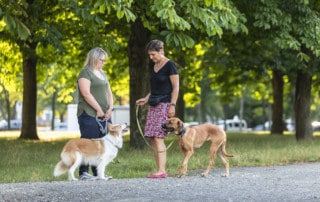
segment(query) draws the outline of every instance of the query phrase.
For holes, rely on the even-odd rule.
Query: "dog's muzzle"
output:
[[[161,126],[164,131],[169,132],[173,132],[174,130],[175,129],[171,127],[167,127],[166,124],[162,124]]]

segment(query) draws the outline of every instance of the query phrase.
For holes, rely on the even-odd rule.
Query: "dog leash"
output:
[[[139,111],[139,107],[137,104],[136,109],[136,120],[139,131],[139,132],[141,135],[144,141],[147,145],[147,147],[148,145],[151,149],[152,147],[149,143],[145,138],[143,133],[141,127],[138,117]]]
[[[107,122],[104,128],[101,123],[102,122],[106,122],[106,120],[98,117],[96,115],[96,120],[99,126],[100,130],[101,134],[102,132],[102,137],[114,146],[119,149],[119,147],[112,142],[108,137],[107,134],[108,136],[108,131]]]
[[[136,120],[139,131],[139,132],[147,145],[152,149],[152,147],[146,139],[145,140],[144,133],[142,131],[138,116],[139,112],[139,105],[137,105],[136,108]],[[167,148],[166,146],[166,150],[167,150],[173,145],[174,139],[168,146]]]
[[[104,128],[101,123],[102,122],[106,122],[106,120],[98,117],[97,115],[96,117],[96,122],[98,123],[101,134],[102,132],[102,136],[108,135],[107,134],[108,132],[107,123],[106,123]]]

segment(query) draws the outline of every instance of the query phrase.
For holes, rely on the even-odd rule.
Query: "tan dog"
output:
[[[201,175],[206,177],[214,164],[214,159],[216,152],[219,158],[223,161],[225,169],[225,177],[229,176],[229,163],[226,157],[234,157],[230,154],[227,154],[225,149],[227,140],[225,131],[218,126],[208,123],[195,126],[187,126],[185,127],[183,122],[178,118],[173,117],[166,121],[162,126],[163,129],[169,132],[173,132],[179,136],[179,143],[181,147],[184,157],[182,164],[179,170],[179,177],[186,175],[187,171],[187,165],[190,158],[194,152],[194,148],[200,148],[205,141],[211,141],[210,150],[210,159],[209,164],[207,168]]]
[[[109,133],[102,138],[96,139],[88,139],[82,138],[69,140],[65,145],[62,151],[61,156],[61,161],[56,164],[54,171],[54,176],[58,176],[63,174],[68,171],[68,180],[77,180],[74,175],[74,171],[82,164],[87,164],[97,166],[97,179],[105,179],[105,168],[117,155],[118,149],[122,148],[123,142],[122,136],[122,132],[126,127],[126,125],[113,125],[108,122],[108,129]]]

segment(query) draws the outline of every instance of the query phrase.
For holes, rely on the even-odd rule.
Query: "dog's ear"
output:
[[[184,128],[184,123],[180,120],[178,120],[177,124],[178,126],[179,131],[178,129],[178,131],[181,132]]]

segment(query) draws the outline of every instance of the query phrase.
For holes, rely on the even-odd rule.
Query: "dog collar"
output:
[[[121,148],[119,147],[108,138],[108,134],[106,135],[105,135],[104,139],[111,143],[113,146],[119,149]]]
[[[183,136],[185,134],[186,130],[187,129],[183,128],[182,129],[178,134],[179,136]]]

